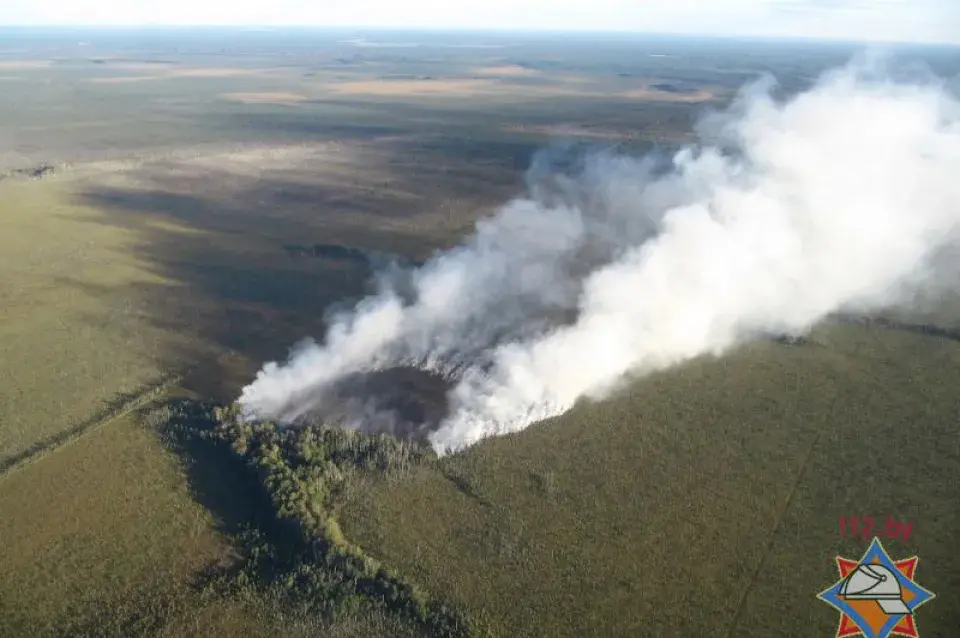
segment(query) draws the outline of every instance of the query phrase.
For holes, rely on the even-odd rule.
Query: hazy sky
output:
[[[89,24],[110,25],[137,24],[308,25],[343,26],[521,28],[622,30],[647,32],[731,35],[820,37],[864,40],[960,43],[960,0],[0,0],[0,24]]]

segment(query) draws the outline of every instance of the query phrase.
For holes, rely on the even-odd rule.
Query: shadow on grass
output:
[[[514,167],[518,147],[493,145],[485,150],[481,140],[421,147],[410,141],[365,142],[362,149],[345,140],[345,158],[322,151],[291,162],[259,158],[256,171],[225,156],[223,166],[151,163],[111,180],[94,179],[84,182],[76,202],[93,210],[85,221],[124,229],[133,237],[133,245],[142,266],[157,278],[128,285],[94,287],[83,290],[110,305],[136,303],[146,320],[167,335],[159,350],[164,369],[186,376],[187,389],[222,402],[233,400],[263,362],[285,358],[290,346],[305,337],[322,337],[328,311],[349,306],[371,291],[371,272],[391,262],[407,267],[418,265],[440,247],[454,243],[486,205],[489,211],[518,190],[519,176]],[[469,156],[457,156],[464,144],[503,162],[473,166]],[[200,365],[204,373],[190,372]]]
[[[237,535],[252,526],[269,527],[274,521],[270,498],[253,471],[223,443],[212,438],[216,423],[213,414],[214,404],[202,401],[174,398],[146,416],[148,424],[154,428],[165,445],[176,454],[185,470],[193,498],[213,514],[221,531],[229,535]],[[269,531],[283,534],[282,530],[272,529]]]

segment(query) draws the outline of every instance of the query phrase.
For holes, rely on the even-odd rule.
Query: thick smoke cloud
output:
[[[727,111],[705,118],[698,129],[702,142],[664,161],[599,153],[561,171],[540,160],[531,168],[529,195],[508,203],[494,216],[479,223],[475,235],[458,248],[439,255],[417,270],[387,272],[379,279],[379,293],[333,319],[324,343],[302,343],[284,366],[269,362],[239,398],[246,415],[290,421],[331,410],[346,425],[369,429],[378,419],[389,425],[389,415],[372,414],[369,404],[345,411],[335,399],[337,385],[364,372],[409,365],[435,372],[451,380],[446,413],[429,437],[438,452],[454,450],[489,436],[515,431],[571,408],[579,398],[601,398],[629,376],[651,372],[705,353],[719,354],[741,341],[772,333],[802,334],[832,312],[883,308],[942,283],[944,273],[956,274],[960,229],[960,105],[935,79],[907,82],[893,78],[876,62],[858,62],[825,75],[813,88],[784,102],[772,98],[769,82],[748,87]]]

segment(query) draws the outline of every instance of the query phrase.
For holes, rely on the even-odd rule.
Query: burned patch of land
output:
[[[332,387],[329,393],[321,397],[315,397],[316,407],[301,418],[302,422],[346,427],[370,434],[386,434],[404,441],[411,441],[424,445],[428,444],[427,438],[439,425],[448,412],[448,393],[452,387],[452,382],[431,372],[411,367],[394,367],[388,369],[357,373],[347,376]],[[366,416],[359,423],[355,420],[358,413]]]

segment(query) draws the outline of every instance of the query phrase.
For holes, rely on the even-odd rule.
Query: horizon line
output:
[[[311,30],[361,30],[391,32],[411,31],[440,33],[447,32],[471,33],[550,34],[577,35],[606,35],[687,38],[704,38],[726,40],[766,40],[859,45],[903,45],[960,47],[960,41],[944,40],[887,40],[853,39],[783,34],[753,34],[650,31],[610,27],[585,29],[549,27],[519,27],[501,26],[474,27],[458,25],[442,26],[406,25],[335,25],[313,24],[227,24],[205,23],[121,23],[107,24],[85,23],[79,24],[57,23],[32,23],[0,24],[0,29],[39,29],[82,30],[89,29],[112,30],[138,29],[143,30],[200,29],[216,29],[246,31]]]

